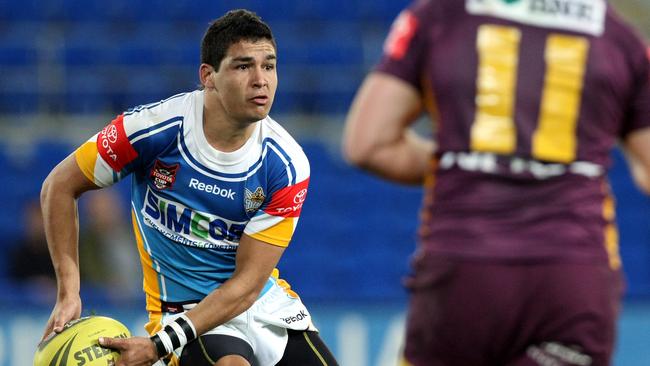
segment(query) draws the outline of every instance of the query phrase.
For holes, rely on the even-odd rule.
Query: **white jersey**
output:
[[[286,247],[294,232],[307,191],[309,179],[309,163],[300,146],[279,124],[269,117],[255,123],[255,129],[248,141],[237,151],[225,153],[216,150],[209,145],[203,131],[203,90],[173,96],[161,102],[138,107],[124,113],[76,150],[76,159],[83,173],[98,186],[108,186],[130,174],[132,178],[132,213],[134,230],[144,272],[144,287],[149,312],[160,313],[166,303],[196,303],[232,276],[235,266],[235,255],[242,233],[272,245]],[[265,291],[277,280],[271,277]]]

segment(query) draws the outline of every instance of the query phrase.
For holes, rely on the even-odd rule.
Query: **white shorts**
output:
[[[312,323],[310,314],[300,299],[277,284],[277,280],[271,278],[272,285],[249,309],[231,320],[204,333],[226,335],[244,340],[252,347],[257,364],[261,366],[274,365],[282,358],[288,340],[287,329],[300,330],[317,330]],[[164,313],[162,320],[163,327],[183,313]],[[182,347],[174,351],[178,358],[182,354]],[[155,366],[164,365],[160,360]],[[187,311],[194,306],[185,306]]]

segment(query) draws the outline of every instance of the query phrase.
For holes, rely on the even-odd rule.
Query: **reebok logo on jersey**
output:
[[[194,210],[179,203],[157,195],[153,190],[147,189],[144,205],[141,211],[146,225],[155,229],[169,239],[181,244],[194,247],[214,249],[235,249],[245,228],[245,223],[228,220],[212,214]]]
[[[198,190],[228,199],[233,200],[236,192],[231,189],[224,189],[214,184],[206,184],[194,178],[191,178],[188,187]]]
[[[126,134],[124,127],[123,115],[120,115],[101,131],[97,136],[97,148],[99,153],[102,158],[114,171],[119,172],[139,155],[131,145]]]

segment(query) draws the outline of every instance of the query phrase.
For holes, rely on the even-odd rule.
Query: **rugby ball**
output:
[[[119,357],[119,352],[99,346],[98,337],[115,337],[126,338],[130,337],[130,332],[123,324],[112,318],[101,316],[88,316],[70,322],[66,324],[63,331],[49,336],[39,344],[34,359],[34,366],[108,366],[116,364]]]

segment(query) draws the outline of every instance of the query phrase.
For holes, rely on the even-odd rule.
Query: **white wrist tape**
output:
[[[182,314],[150,338],[155,345],[159,357],[163,357],[176,349],[185,345],[197,337],[196,329],[190,319],[184,314]]]

